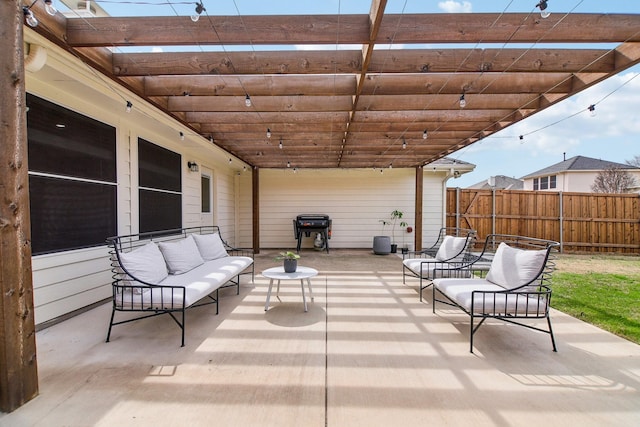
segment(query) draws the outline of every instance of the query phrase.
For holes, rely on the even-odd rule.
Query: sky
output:
[[[640,154],[640,65],[629,69],[501,131],[452,154],[448,157],[475,164],[475,170],[449,182],[449,186],[465,187],[487,180],[490,176],[501,175],[518,178],[577,155],[624,163]],[[312,1],[290,0],[202,0],[207,15],[300,14],[331,14],[368,13],[372,0],[330,0]],[[386,13],[475,13],[482,12],[501,13],[538,13],[535,7],[539,0],[388,0]],[[159,15],[192,15],[195,7],[195,1],[154,0],[111,0],[97,2],[112,16]],[[552,13],[640,13],[640,0],[548,0],[548,10]],[[583,45],[584,48],[612,48],[613,46]],[[592,104],[596,106],[594,117],[587,109]],[[307,46],[292,46],[291,49],[307,49]]]

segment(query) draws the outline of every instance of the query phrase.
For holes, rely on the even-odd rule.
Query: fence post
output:
[[[492,234],[496,234],[496,188],[492,186]]]
[[[456,227],[459,228],[460,226],[460,187],[456,187]]]
[[[559,237],[560,249],[560,253],[563,253],[563,221],[563,193],[561,190],[559,193],[559,231],[560,235]]]

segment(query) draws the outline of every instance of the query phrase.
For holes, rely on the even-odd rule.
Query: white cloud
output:
[[[445,12],[450,13],[472,13],[472,6],[471,2],[467,1],[460,2],[452,0],[445,0],[447,1],[442,1],[438,3],[438,7]]]

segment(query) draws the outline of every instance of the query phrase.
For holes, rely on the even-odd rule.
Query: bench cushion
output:
[[[185,286],[184,306],[189,307],[217,289],[239,274],[253,263],[253,259],[249,257],[233,256],[205,262],[199,266],[183,274],[177,275],[169,275],[158,285],[171,286]],[[138,309],[163,308],[181,308],[183,305],[181,288],[154,288],[150,287],[149,291],[134,295],[124,295],[118,298],[117,302],[120,308]]]
[[[539,276],[545,263],[547,252],[546,250],[526,250],[512,247],[502,242],[498,247],[486,277],[487,280],[504,288],[511,289],[517,288],[534,280]],[[535,291],[538,285],[537,282],[523,290],[528,291]]]
[[[448,235],[444,237],[444,238],[434,258],[439,261],[444,261],[452,259],[461,254],[464,250],[467,239],[466,237],[456,237]]]
[[[213,260],[228,256],[227,251],[218,233],[213,233],[211,234],[200,235],[196,234],[192,236],[194,238],[199,251],[204,260]]]
[[[193,236],[190,235],[184,239],[173,242],[162,242],[158,245],[166,262],[170,274],[183,274],[204,263],[203,259],[194,240]]]
[[[153,242],[150,242],[130,252],[120,252],[119,256],[121,264],[131,275],[147,283],[156,284],[165,279],[168,275],[167,268],[164,258],[157,245]]]

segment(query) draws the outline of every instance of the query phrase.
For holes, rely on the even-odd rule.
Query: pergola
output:
[[[368,15],[220,16],[204,12],[196,23],[189,16],[157,17],[69,17],[47,14],[44,1],[1,2],[0,9],[2,64],[2,166],[1,257],[2,324],[0,360],[1,410],[13,410],[37,394],[37,375],[28,228],[28,208],[24,98],[23,5],[40,21],[33,29],[102,74],[113,84],[120,85],[180,121],[193,131],[255,168],[307,168],[420,167],[485,138],[640,62],[640,15],[554,13],[544,20],[533,0],[530,13],[440,14],[385,14],[387,0],[373,0]],[[145,53],[130,48],[152,46],[188,46],[186,51]],[[295,45],[316,45],[314,50],[295,50]],[[584,48],[598,43],[602,48]]]
[[[287,166],[304,168],[419,167],[485,138],[640,62],[640,15],[554,13],[544,20],[532,0],[530,13],[408,14],[385,14],[386,0],[373,0],[368,15],[275,15],[219,16],[205,11],[196,23],[187,16],[137,17],[71,17],[34,10],[41,22],[35,29],[116,82],[155,105],[238,158],[257,168],[281,168]],[[139,53],[143,46],[167,49],[179,45],[181,51]],[[583,48],[597,43],[604,48]],[[312,50],[295,50],[301,44]],[[40,1],[31,10],[45,7]]]

